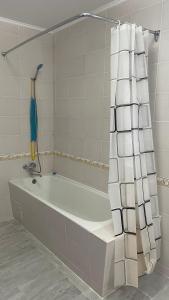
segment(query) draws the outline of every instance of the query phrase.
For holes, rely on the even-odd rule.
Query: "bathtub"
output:
[[[114,250],[116,238],[114,237],[111,216],[110,206],[107,194],[85,185],[59,175],[49,175],[37,178],[37,183],[33,184],[31,178],[16,179],[9,182],[11,200],[14,217],[20,222],[48,248],[55,254],[70,268],[97,292],[102,297],[111,293],[114,288],[114,280],[113,276],[114,272]],[[120,278],[119,285],[123,284]]]

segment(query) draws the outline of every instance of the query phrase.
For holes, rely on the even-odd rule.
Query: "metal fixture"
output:
[[[158,31],[154,31],[154,40],[157,42],[159,38],[160,34],[160,30],[156,30]],[[151,32],[150,29],[149,32]]]
[[[119,23],[124,24],[118,20],[111,19],[93,14],[91,13],[85,12],[80,14],[79,14],[69,18],[61,22],[54,25],[43,31],[42,31],[35,35],[22,42],[11,48],[5,51],[1,52],[2,56],[6,57],[6,55],[29,42],[33,41],[33,40],[42,36],[57,29],[75,21],[82,18],[91,18],[106,22],[112,23],[114,25],[118,25]],[[159,41],[158,40],[160,34],[160,30],[153,30],[145,28],[142,29],[147,30],[149,30],[150,33],[154,34],[155,41]]]
[[[54,175],[54,176],[58,174],[55,170],[54,172],[53,170],[52,175]]]
[[[34,77],[30,79],[33,79],[31,80],[36,81],[38,74],[40,70],[43,66],[43,64],[39,64],[36,69],[36,72]]]
[[[36,178],[35,180],[34,178],[32,181],[32,184],[36,184],[37,182]]]
[[[36,67],[36,71],[34,77],[31,78],[31,93],[30,112],[30,122],[31,140],[31,158],[33,162],[36,158],[36,156],[37,156],[39,168],[39,173],[41,173],[41,166],[39,154],[38,139],[38,114],[37,109],[36,92],[36,88],[35,88],[37,77],[39,73],[40,69],[42,69],[43,65],[44,64],[40,64]]]
[[[30,176],[38,176],[42,177],[42,176],[41,172],[36,171],[36,163],[31,161],[32,162],[27,163],[29,164],[24,164],[23,167],[23,169],[27,171],[28,172]]]

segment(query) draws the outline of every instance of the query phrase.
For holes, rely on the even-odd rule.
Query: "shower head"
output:
[[[38,74],[40,70],[43,66],[43,64],[39,64],[37,67],[35,75],[32,79],[35,81],[37,78]]]

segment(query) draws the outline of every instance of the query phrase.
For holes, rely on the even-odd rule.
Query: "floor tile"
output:
[[[106,300],[148,300],[151,298],[145,295],[138,289],[131,287],[122,287],[113,293],[113,294],[106,298]]]
[[[30,237],[29,233],[20,225],[14,221],[13,222],[0,224],[0,300],[74,300],[85,300],[85,297],[82,296],[81,291],[72,284],[65,272],[62,272],[60,266],[51,258],[53,258],[52,254],[43,251]]]
[[[141,290],[146,294],[153,298],[155,296],[167,286],[169,286],[169,279],[166,277],[161,275],[160,273],[155,272],[149,275],[145,275],[141,277],[140,276],[139,285],[139,289]],[[169,300],[169,297],[168,298]]]
[[[151,299],[156,300],[168,300],[169,298],[169,286],[166,287],[159,293],[154,297]]]

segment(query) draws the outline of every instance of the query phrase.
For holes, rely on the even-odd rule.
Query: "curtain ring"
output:
[[[121,26],[121,21],[119,20],[115,21],[117,22],[116,27],[117,28]]]

